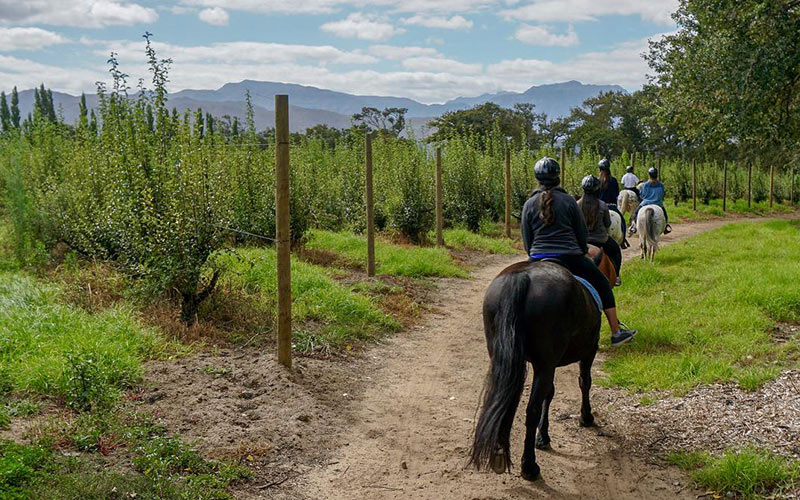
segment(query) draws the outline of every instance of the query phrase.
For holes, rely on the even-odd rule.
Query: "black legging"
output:
[[[589,241],[589,243],[601,247],[605,253],[609,258],[614,266],[617,275],[619,276],[622,262],[622,255],[620,245],[612,238],[609,236],[605,243],[599,244]]]
[[[602,304],[604,310],[616,307],[615,300],[610,284],[607,279],[592,261],[583,255],[573,254],[569,255],[562,255],[548,260],[556,260],[574,274],[588,281],[597,291],[600,296]],[[539,259],[530,259],[533,260],[541,260]]]

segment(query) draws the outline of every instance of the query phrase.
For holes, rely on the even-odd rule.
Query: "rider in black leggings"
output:
[[[609,206],[598,198],[597,194],[600,184],[600,179],[588,174],[582,181],[583,196],[578,202],[588,229],[588,243],[602,248],[613,264],[618,277],[617,285],[621,284],[620,275],[622,260],[622,254],[619,245],[614,239],[609,237],[608,229],[611,224]]]
[[[555,259],[574,274],[587,280],[599,293],[604,311],[612,332],[612,346],[620,345],[632,339],[637,330],[621,329],[617,317],[615,300],[608,280],[585,255],[588,251],[587,242],[588,231],[582,214],[574,198],[558,187],[560,180],[560,167],[554,159],[546,157],[538,161],[534,168],[535,175],[540,184],[539,188],[534,191],[523,207],[521,222],[521,227],[524,246],[527,253],[532,260]]]

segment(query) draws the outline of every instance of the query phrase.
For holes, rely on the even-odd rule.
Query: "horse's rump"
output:
[[[611,222],[607,232],[608,232],[609,236],[621,246],[624,240],[624,236],[622,228],[622,217],[617,212],[613,210],[609,210]]]
[[[601,248],[594,245],[589,245],[589,255],[599,269],[614,288],[616,282],[617,276],[616,270],[611,260],[605,252]]]

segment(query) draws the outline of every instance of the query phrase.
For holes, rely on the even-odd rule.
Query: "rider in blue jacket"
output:
[[[641,202],[638,210],[648,205],[657,205],[662,209],[667,222],[664,234],[668,234],[673,230],[668,223],[668,216],[663,201],[665,197],[665,188],[663,184],[658,178],[658,170],[652,166],[648,171],[649,181],[643,185],[640,191]],[[636,233],[636,223],[639,211],[632,215],[630,234]]]

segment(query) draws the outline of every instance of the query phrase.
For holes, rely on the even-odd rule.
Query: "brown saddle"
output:
[[[617,277],[615,267],[610,259],[601,248],[590,244],[589,246],[589,256],[594,262],[609,282],[612,288],[615,286]]]

